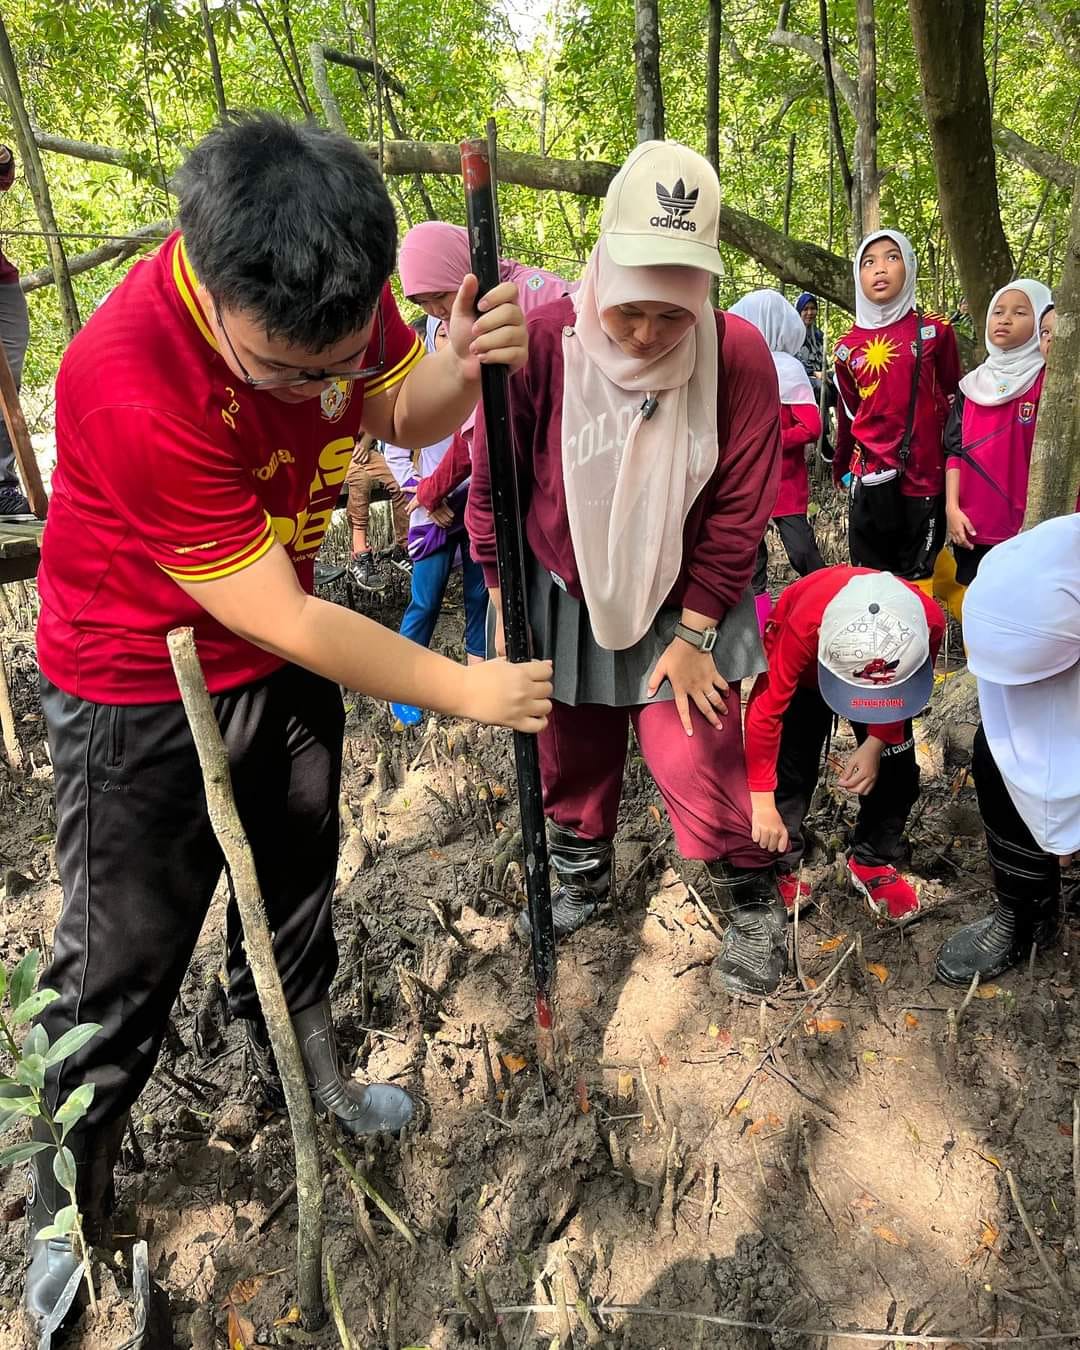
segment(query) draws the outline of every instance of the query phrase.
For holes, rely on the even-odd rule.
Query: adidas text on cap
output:
[[[933,669],[929,646],[929,629],[922,600],[916,591],[888,572],[872,572],[850,578],[824,609],[819,630],[818,653],[818,679],[821,696],[832,711],[866,726],[902,722],[922,712],[929,702],[933,684]]]
[[[705,157],[675,141],[646,141],[634,148],[607,191],[601,229],[612,261],[623,266],[648,266],[669,265],[693,267],[723,276],[723,266],[718,250],[720,190],[716,173]]]

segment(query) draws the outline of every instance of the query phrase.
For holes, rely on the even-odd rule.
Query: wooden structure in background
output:
[[[14,378],[4,349],[0,344],[0,407],[15,454],[16,463],[25,495],[37,520],[33,522],[6,522],[0,519],[0,585],[11,581],[32,579],[36,575],[40,554],[40,544],[48,502],[22,410]]]

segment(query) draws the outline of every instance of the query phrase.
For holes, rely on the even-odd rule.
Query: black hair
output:
[[[192,149],[175,180],[180,203],[179,218],[188,254],[198,279],[222,306],[242,311],[264,326],[269,337],[318,353],[367,324],[396,261],[397,227],[393,206],[377,169],[356,143],[343,135],[260,111],[239,115],[212,131]]]
[[[419,336],[425,337],[427,328],[427,314],[422,314],[410,321],[410,325]]]

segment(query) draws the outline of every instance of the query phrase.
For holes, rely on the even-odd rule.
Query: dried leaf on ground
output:
[[[274,1327],[280,1327],[300,1324],[301,1314],[299,1305],[293,1304],[285,1314],[278,1318],[273,1323]]]
[[[574,1090],[575,1100],[579,1110],[583,1114],[588,1114],[590,1110],[590,1106],[586,1081],[583,1074],[578,1074],[575,1080],[575,1086]]]
[[[254,1325],[251,1320],[237,1313],[234,1307],[229,1305],[227,1309],[227,1333],[229,1350],[252,1350],[256,1345]]]
[[[984,1152],[978,1149],[974,1149],[975,1154],[999,1170],[1001,1170],[1001,1163],[999,1158],[994,1155]]]
[[[917,1028],[919,1024],[919,1020],[917,1016],[907,1011],[904,1016],[904,1025],[909,1029],[913,1029]]]
[[[1000,987],[994,984],[981,985],[975,992],[975,997],[984,1000],[990,1000],[998,997],[1000,991]]]
[[[263,1276],[257,1275],[238,1281],[230,1290],[228,1296],[229,1303],[238,1306],[242,1306],[252,1300],[261,1288],[263,1281]]]
[[[503,1065],[511,1075],[516,1075],[527,1068],[527,1061],[523,1056],[510,1052],[505,1052],[500,1057]]]
[[[873,1234],[891,1245],[901,1248],[906,1248],[908,1244],[907,1240],[901,1237],[891,1229],[883,1225],[877,1225],[872,1230]]]
[[[846,933],[841,933],[832,938],[819,940],[817,944],[818,949],[824,952],[831,952],[837,950],[846,938]]]
[[[889,972],[887,967],[882,964],[876,963],[867,963],[866,968],[868,972],[876,976],[881,984],[885,984],[889,977]]]
[[[635,1095],[635,1077],[629,1072],[620,1072],[618,1076],[617,1089],[617,1098],[621,1105],[632,1105]]]
[[[843,1020],[832,1018],[811,1018],[805,1023],[808,1034],[830,1035],[843,1030],[846,1024]]]
[[[650,815],[658,825],[661,823],[661,813],[658,807],[654,804],[649,804],[648,811]]]

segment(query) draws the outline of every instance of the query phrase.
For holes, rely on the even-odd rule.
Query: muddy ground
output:
[[[631,747],[618,846],[615,906],[559,949],[559,1071],[537,1073],[528,955],[511,934],[521,895],[510,735],[444,721],[402,733],[383,706],[350,700],[344,793],[347,819],[336,910],[342,965],[332,993],[343,1047],[359,1077],[399,1082],[418,1100],[417,1118],[400,1143],[343,1144],[349,1159],[404,1222],[410,1241],[357,1192],[325,1148],[326,1245],[353,1345],[381,1349],[557,1345],[565,1294],[565,1335],[577,1345],[772,1347],[854,1345],[834,1335],[807,1339],[789,1328],[868,1328],[882,1346],[895,1334],[1033,1337],[1078,1326],[1072,1123],[1080,1050],[1075,1014],[1080,917],[1071,913],[1060,948],[977,993],[949,1043],[947,1012],[964,997],[933,982],[933,956],[947,933],[986,906],[989,882],[962,750],[971,701],[958,697],[923,747],[925,793],[912,826],[910,870],[922,891],[924,917],[903,932],[879,925],[842,880],[842,846],[852,804],[825,783],[813,807],[815,908],[798,925],[799,973],[761,1005],[730,1004],[710,977],[719,927],[702,903],[702,868],[677,857],[656,791]],[[220,980],[222,900],[218,897],[184,988],[161,1062],[137,1106],[118,1178],[117,1247],[146,1236],[153,1273],[169,1304],[147,1346],[345,1345],[332,1321],[312,1336],[296,1326],[290,1133],[245,1073],[239,1026],[227,1022]],[[9,968],[31,944],[47,950],[60,899],[52,848],[53,817],[29,626],[34,596],[6,587],[13,612],[4,638],[27,772],[2,772],[0,955]],[[17,1307],[23,1268],[21,1177],[0,1176],[0,1350],[24,1346]],[[120,1319],[67,1343],[117,1350],[131,1333]],[[454,591],[436,645],[461,656],[460,591]],[[1007,1187],[1008,1170],[1044,1252],[1040,1266]],[[396,582],[375,615],[396,623],[405,589]],[[493,1306],[549,1305],[547,1313],[485,1313],[481,1281]],[[727,1319],[726,1324],[645,1316],[643,1309]],[[598,1310],[582,1322],[578,1298]]]

